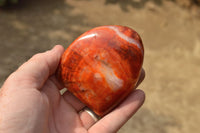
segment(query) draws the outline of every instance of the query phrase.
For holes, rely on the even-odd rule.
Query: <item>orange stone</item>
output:
[[[95,28],[86,32],[76,39],[67,49],[62,56],[58,70],[58,77],[69,91],[84,103],[98,115],[102,116],[106,114],[110,111],[126,98],[133,90],[139,78],[143,62],[144,50],[142,42],[140,36],[133,30],[127,27],[113,25],[115,26],[103,26]]]

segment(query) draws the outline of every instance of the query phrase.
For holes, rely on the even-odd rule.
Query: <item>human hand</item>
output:
[[[95,123],[91,116],[86,112],[78,113],[86,106],[81,102],[69,92],[67,91],[61,96],[60,91],[63,87],[57,80],[55,76],[55,72],[64,49],[62,46],[58,45],[51,50],[44,53],[36,54],[28,61],[18,68],[15,72],[10,75],[3,85],[0,91],[0,133],[69,133],[112,133],[117,131],[140,107],[143,104],[145,96],[143,91],[139,90],[134,91],[115,109],[111,112]],[[144,71],[143,70],[140,77],[139,84],[144,78]]]

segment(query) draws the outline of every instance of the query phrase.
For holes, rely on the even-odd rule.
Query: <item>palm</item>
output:
[[[43,88],[42,89],[41,93],[44,93],[43,98],[48,98],[49,110],[49,115],[47,119],[48,119],[48,125],[44,127],[48,127],[49,133],[73,133],[71,132],[77,133],[75,132],[80,133],[85,132],[87,131],[82,124],[78,114],[77,111],[83,107],[80,106],[84,106],[83,104],[81,105],[81,103],[76,103],[73,105],[72,105],[69,103],[73,99],[75,103],[77,99],[74,100],[71,94],[69,92],[65,92],[65,94],[64,95],[60,95],[59,89],[61,89],[51,80],[47,80],[47,81]],[[77,107],[74,107],[74,105],[77,105]]]
[[[83,126],[81,123],[79,116],[76,111],[75,111],[73,107],[66,102],[65,102],[63,97],[61,97],[60,102],[57,106],[56,104],[55,107],[51,109],[52,113],[49,116],[49,123],[48,127],[49,129],[49,133],[82,133],[87,131]]]

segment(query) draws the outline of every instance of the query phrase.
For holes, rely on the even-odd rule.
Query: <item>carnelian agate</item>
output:
[[[63,54],[58,70],[58,76],[68,90],[84,103],[98,115],[102,116],[109,112],[127,96],[134,88],[138,80],[142,66],[143,62],[143,57],[144,51],[141,39],[139,35],[133,30],[127,27],[121,26],[101,26],[88,31],[83,34],[74,41]]]

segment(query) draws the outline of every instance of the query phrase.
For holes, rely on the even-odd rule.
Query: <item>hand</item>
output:
[[[114,110],[95,123],[93,119],[89,115],[84,113],[77,113],[81,110],[86,106],[82,103],[69,92],[67,90],[62,96],[59,90],[63,88],[63,87],[57,80],[55,76],[55,72],[58,65],[61,56],[64,51],[63,47],[58,45],[51,50],[44,53],[36,54],[28,61],[18,68],[15,72],[11,74],[5,82],[0,91],[0,133],[69,133],[111,133],[115,132],[138,110],[143,103],[145,97],[143,91],[139,90],[136,90],[126,98],[126,100]],[[139,82],[143,81],[144,75],[142,72]]]

